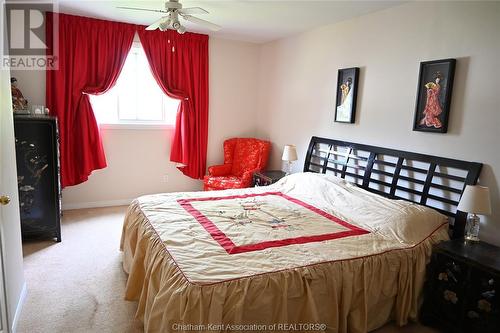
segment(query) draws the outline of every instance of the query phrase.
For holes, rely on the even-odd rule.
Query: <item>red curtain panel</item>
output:
[[[61,175],[61,182],[63,187],[85,182],[92,171],[106,167],[106,161],[98,127],[89,99],[88,94],[102,94],[109,90],[115,83],[120,73],[132,44],[137,26],[129,24],[121,23],[63,14],[47,13],[47,30],[48,54],[52,52],[55,42],[52,38],[52,30],[58,27],[58,70],[47,70],[46,77],[46,103],[52,114],[56,116],[59,124]]]
[[[185,175],[197,179],[202,179],[205,173],[208,133],[208,104],[209,100],[208,75],[208,36],[192,33],[179,34],[175,31],[170,30],[163,32],[158,30],[148,31],[141,27],[138,31],[139,36],[150,65],[152,73],[159,85],[166,94],[181,101],[179,107],[176,118],[176,123],[171,145],[171,151],[170,160],[182,164],[179,168]]]

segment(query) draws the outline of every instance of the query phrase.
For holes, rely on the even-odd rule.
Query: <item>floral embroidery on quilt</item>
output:
[[[287,223],[286,218],[277,216],[263,206],[264,203],[253,198],[249,200],[240,200],[239,203],[241,210],[237,210],[237,214],[223,210],[219,210],[218,215],[229,219],[235,224],[240,226],[244,226],[258,220],[265,221],[271,230],[285,230],[287,231],[302,230],[301,226],[294,226]],[[297,209],[289,209],[287,212],[291,218],[306,218],[306,216]]]
[[[228,254],[235,254],[297,244],[325,241],[366,234],[370,232],[342,220],[314,206],[280,192],[265,192],[236,195],[178,199],[179,204],[211,235],[213,240],[226,250]]]

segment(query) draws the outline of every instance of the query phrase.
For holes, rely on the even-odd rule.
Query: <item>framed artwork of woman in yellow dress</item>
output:
[[[355,121],[355,115],[357,95],[357,90],[359,75],[359,68],[357,67],[352,68],[340,69],[338,73],[335,116],[335,122],[354,123]]]
[[[456,60],[454,59],[439,60],[420,63],[420,68],[414,125],[413,130],[418,131],[445,133],[447,132],[453,82]]]

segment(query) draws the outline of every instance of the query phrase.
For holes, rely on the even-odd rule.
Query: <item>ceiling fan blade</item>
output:
[[[198,7],[189,7],[191,8],[186,8],[180,9],[177,11],[178,13],[187,15],[198,14],[208,14],[208,10],[207,12],[205,9]]]
[[[122,9],[133,10],[146,11],[155,12],[168,13],[168,12],[163,10],[147,9],[144,8],[128,7],[119,6],[115,8]]]
[[[162,17],[147,27],[146,28],[145,30],[155,30],[159,28],[162,23],[167,17]]]
[[[205,27],[213,31],[217,31],[221,29],[222,27],[220,26],[205,20],[200,19],[196,17],[189,15],[180,15],[186,20],[192,22]]]

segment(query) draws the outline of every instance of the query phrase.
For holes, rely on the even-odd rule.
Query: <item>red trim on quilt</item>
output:
[[[178,203],[199,222],[218,244],[225,249],[228,254],[235,254],[263,250],[268,248],[285,246],[295,244],[301,244],[313,242],[317,242],[365,234],[370,232],[348,223],[322,210],[295,198],[291,197],[280,192],[263,192],[265,193],[224,196],[218,197],[195,198],[189,199],[179,199]],[[228,200],[232,199],[253,197],[260,196],[267,196],[272,195],[279,196],[289,201],[301,206],[330,220],[333,222],[341,225],[350,230],[339,232],[310,236],[306,236],[269,241],[265,241],[258,243],[238,246],[233,243],[230,238],[221,231],[212,221],[191,205],[190,202],[203,201],[207,201]]]

